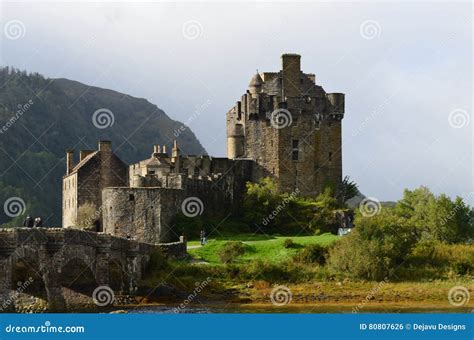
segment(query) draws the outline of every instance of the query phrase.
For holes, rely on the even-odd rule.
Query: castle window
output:
[[[134,201],[135,198],[133,194],[129,194],[129,201]]]
[[[293,139],[292,142],[292,160],[294,161],[298,161],[299,159],[299,140],[295,139]]]
[[[332,152],[329,152],[328,156],[328,160],[331,161],[332,161]]]
[[[148,170],[148,174],[155,174],[155,171],[154,170],[150,170],[149,172]]]
[[[199,176],[199,169],[200,168],[196,167],[194,169],[194,176]]]

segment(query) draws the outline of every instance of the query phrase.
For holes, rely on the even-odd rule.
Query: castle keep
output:
[[[81,151],[79,164],[73,165],[73,151],[67,152],[67,172],[63,179],[63,227],[77,226],[78,212],[85,203],[92,203],[97,211],[92,223],[97,231],[150,243],[169,242],[178,239],[180,231],[172,226],[173,217],[180,212],[186,213],[186,203],[193,198],[198,215],[202,210],[228,212],[241,204],[247,181],[255,182],[264,177],[273,177],[281,192],[294,192],[297,188],[299,195],[313,196],[319,194],[327,185],[338,186],[342,179],[341,122],[344,115],[344,93],[327,93],[317,84],[315,75],[302,73],[300,55],[285,53],[282,57],[282,71],[257,73],[251,79],[248,90],[227,114],[227,158],[217,158],[206,155],[182,155],[176,140],[169,154],[165,146],[154,145],[150,157],[128,167],[113,153],[111,142],[101,141],[97,151]]]
[[[285,53],[282,57],[282,70],[278,72],[270,72],[256,73],[251,80],[247,91],[227,114],[228,159],[247,158],[255,162],[252,173],[252,180],[256,181],[263,177],[274,177],[281,191],[292,192],[298,187],[302,195],[318,195],[326,185],[338,185],[342,178],[341,124],[344,114],[344,93],[326,93],[322,87],[316,84],[315,74],[306,74],[301,71],[300,55]]]

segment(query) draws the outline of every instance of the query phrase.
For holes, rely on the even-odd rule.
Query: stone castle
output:
[[[91,223],[97,231],[150,243],[170,242],[178,239],[180,231],[174,230],[172,223],[173,217],[184,209],[191,209],[187,213],[192,216],[202,213],[203,209],[213,211],[232,211],[242,201],[247,181],[255,182],[264,177],[272,177],[281,192],[294,192],[297,188],[300,195],[315,196],[328,185],[339,186],[342,178],[341,125],[344,114],[344,93],[327,93],[317,84],[315,75],[302,73],[300,56],[295,54],[283,54],[281,71],[257,73],[251,79],[248,90],[227,114],[227,158],[218,158],[205,155],[182,155],[176,140],[169,154],[165,146],[154,145],[150,158],[128,166],[113,153],[111,142],[101,140],[97,151],[80,151],[78,164],[73,163],[73,150],[67,152],[67,171],[63,179],[63,227],[76,226],[79,208],[88,202],[98,209]]]

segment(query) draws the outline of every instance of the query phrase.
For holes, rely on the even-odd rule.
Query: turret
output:
[[[228,135],[227,142],[227,154],[229,159],[233,159],[238,158],[244,156],[244,130],[242,124],[236,124],[231,127]]]
[[[263,81],[260,75],[257,70],[257,72],[252,78],[249,84],[249,91],[253,98],[257,97],[257,94],[261,92],[263,83]]]

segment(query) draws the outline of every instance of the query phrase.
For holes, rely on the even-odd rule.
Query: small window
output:
[[[293,161],[297,161],[299,156],[299,155],[297,150],[293,150],[295,151],[292,151],[292,159]]]
[[[152,175],[155,174],[155,171],[153,170],[151,170],[147,173]]]
[[[299,159],[299,140],[295,139],[293,139],[292,142],[292,160],[294,161],[298,161]]]
[[[199,169],[200,168],[196,167],[194,169],[194,176],[199,176]]]
[[[329,152],[328,157],[329,161],[332,161],[332,152]]]
[[[129,194],[129,201],[134,201],[135,199],[134,195],[133,194]]]

